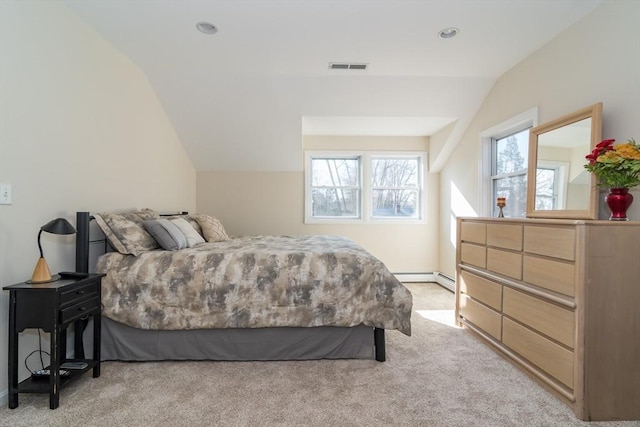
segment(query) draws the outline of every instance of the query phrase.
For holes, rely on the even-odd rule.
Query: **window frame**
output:
[[[334,150],[328,151],[309,150],[305,151],[305,155],[304,224],[361,224],[370,223],[382,224],[387,223],[400,224],[425,223],[426,201],[425,181],[427,162],[427,153],[416,151],[338,151]],[[360,196],[359,200],[360,214],[359,218],[349,217],[313,217],[312,181],[311,177],[312,169],[312,160],[318,158],[356,158],[360,158]],[[417,215],[413,217],[388,217],[374,216],[371,199],[373,187],[371,171],[373,159],[418,159],[418,178]]]
[[[570,163],[568,162],[548,160],[538,160],[538,169],[546,169],[554,171],[554,181],[553,183],[554,193],[551,198],[556,202],[552,209],[555,210],[561,209],[562,210],[566,209],[567,194],[568,188]]]
[[[305,223],[311,218],[319,223],[332,222],[354,223],[361,222],[363,215],[362,197],[363,191],[363,159],[361,153],[355,152],[352,153],[348,152],[315,152],[314,156],[306,156],[305,163]],[[358,186],[356,187],[359,191],[359,196],[357,199],[358,206],[357,210],[358,214],[355,216],[345,216],[341,217],[333,216],[313,216],[313,204],[312,189],[317,186],[312,186],[312,159],[345,159],[358,161]],[[341,188],[355,188],[352,186],[345,186]]]
[[[479,191],[480,197],[479,216],[492,217],[495,203],[493,196],[494,191],[492,174],[494,162],[493,149],[493,141],[538,125],[538,107],[534,107],[485,130],[480,133],[479,180]]]

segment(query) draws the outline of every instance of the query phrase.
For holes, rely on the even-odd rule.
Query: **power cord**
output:
[[[42,369],[44,369],[43,353],[50,357],[50,353],[47,352],[42,350],[42,339],[39,327],[38,329],[39,345],[38,350],[35,350],[30,353],[26,356],[24,361],[25,367],[31,374],[35,373],[29,367],[27,363],[28,359],[35,353],[39,353]]]

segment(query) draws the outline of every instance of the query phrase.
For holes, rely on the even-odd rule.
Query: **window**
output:
[[[361,188],[360,157],[348,157],[340,158],[324,157],[311,157],[310,167],[311,183],[311,195],[312,217],[317,218],[360,218],[361,207],[360,200]]]
[[[493,165],[491,173],[493,201],[500,197],[506,197],[507,205],[503,211],[506,217],[524,217],[526,213],[528,146],[529,133],[527,129],[501,138],[494,138],[492,144],[492,161]],[[496,205],[493,216],[497,216],[498,210]]]
[[[420,194],[420,158],[394,157],[371,157],[371,205],[373,218],[396,218],[400,217],[411,218],[418,218]]]
[[[480,179],[481,208],[479,212],[479,216],[497,216],[499,211],[496,202],[497,197],[506,197],[506,206],[503,210],[505,217],[524,217],[526,213],[528,155],[529,128],[537,125],[538,108],[532,108],[504,122],[484,131],[480,134],[482,146],[481,154]]]
[[[306,152],[306,166],[305,223],[331,222],[400,221],[414,221],[423,219],[423,173],[424,153],[403,154],[357,153],[332,153]]]

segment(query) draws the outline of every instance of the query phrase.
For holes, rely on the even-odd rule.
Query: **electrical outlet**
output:
[[[12,198],[12,193],[11,184],[0,184],[0,205],[9,205],[13,202],[11,200]]]

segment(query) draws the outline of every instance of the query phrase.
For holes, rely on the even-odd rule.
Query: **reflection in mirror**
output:
[[[560,128],[538,135],[535,202],[535,210],[586,210],[589,206],[590,185],[588,172],[583,167],[585,153],[590,153],[591,140],[590,135],[592,118],[587,118]]]
[[[597,217],[597,190],[595,184],[595,178],[584,169],[585,157],[600,140],[601,134],[601,114],[602,104],[595,105],[534,128],[530,129],[529,165],[527,189],[527,217],[574,218],[593,219]]]

